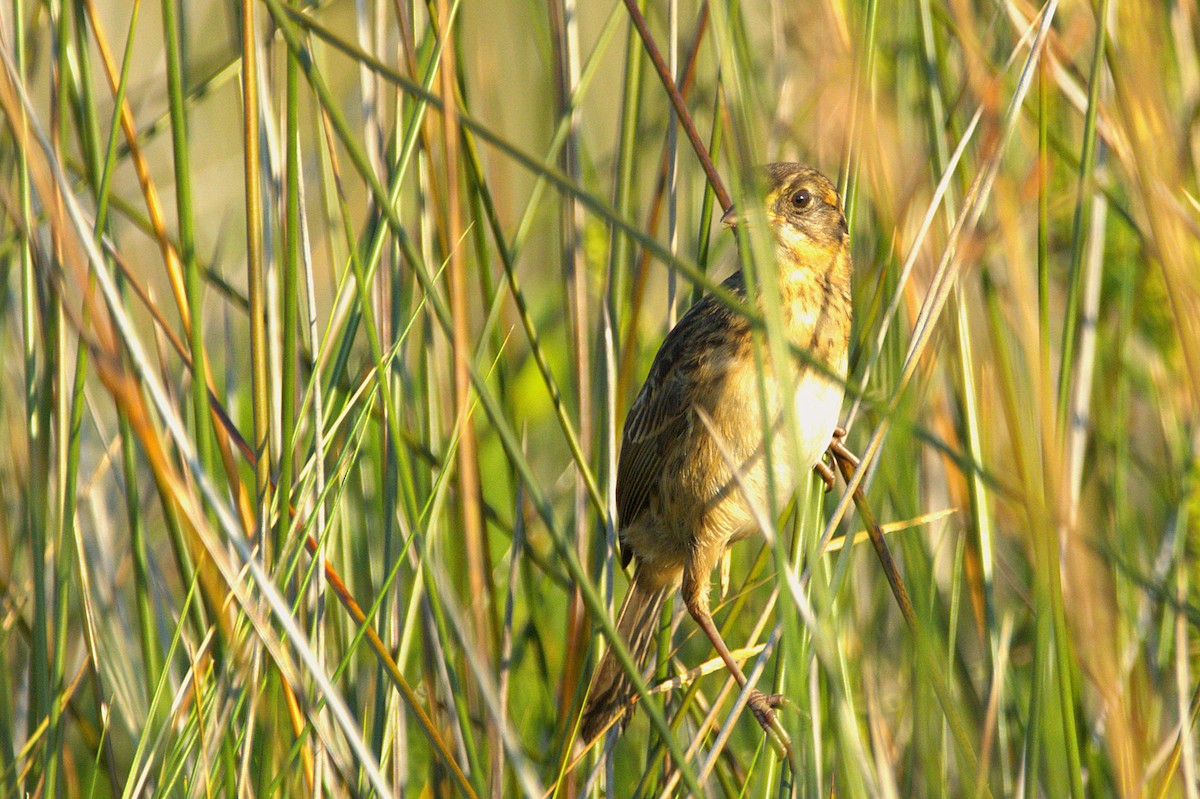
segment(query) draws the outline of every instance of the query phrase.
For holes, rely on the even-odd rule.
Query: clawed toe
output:
[[[827,454],[831,459],[835,459],[844,453],[849,454],[845,447],[843,442],[847,434],[845,428],[839,426],[834,428],[827,450]],[[833,467],[823,459],[814,464],[814,470],[825,484],[825,492],[828,493],[833,490],[836,480],[836,474]]]
[[[825,484],[825,492],[828,493],[835,487],[836,476],[831,467],[822,460],[817,462],[813,467],[815,471]]]
[[[755,689],[749,696],[748,705],[762,728],[769,731],[774,726],[775,716],[774,710],[780,707],[786,702],[783,694],[766,694]]]

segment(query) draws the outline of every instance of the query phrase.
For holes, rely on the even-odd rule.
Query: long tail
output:
[[[679,581],[670,581],[666,584],[641,579],[637,571],[618,616],[617,629],[628,648],[636,665],[644,673],[654,651],[661,612],[666,601],[676,590]],[[631,701],[636,692],[630,679],[616,658],[610,646],[594,673],[588,701],[583,713],[580,730],[580,743],[589,744],[615,721],[621,729],[627,724],[633,709]]]

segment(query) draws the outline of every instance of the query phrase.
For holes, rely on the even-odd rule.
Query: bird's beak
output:
[[[721,223],[726,228],[736,228],[740,221],[738,212],[736,206],[732,206],[721,216]]]

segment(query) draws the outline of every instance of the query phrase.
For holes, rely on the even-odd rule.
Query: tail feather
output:
[[[636,693],[632,682],[610,647],[597,667],[593,677],[587,705],[584,710],[580,728],[580,742],[590,743],[615,723],[622,729],[628,722],[633,710],[631,701]],[[662,585],[648,585],[646,580],[639,580],[636,573],[618,616],[617,629],[627,646],[638,669],[644,673],[654,650],[659,619],[665,602],[677,589],[677,581]]]

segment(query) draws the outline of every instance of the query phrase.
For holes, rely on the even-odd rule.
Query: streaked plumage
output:
[[[635,560],[633,580],[617,624],[639,665],[647,665],[663,603],[681,583],[687,607],[724,657],[727,653],[709,614],[708,583],[710,573],[729,544],[757,529],[746,495],[761,508],[769,507],[763,431],[768,430],[779,507],[825,451],[835,428],[843,394],[842,383],[794,358],[780,371],[766,358],[761,389],[749,321],[708,295],[689,309],[666,337],[625,422],[617,479],[617,510],[623,564]],[[775,238],[783,331],[788,340],[833,374],[845,377],[851,318],[849,240],[839,198],[832,184],[815,170],[795,164],[771,164],[767,169],[766,217]],[[610,654],[597,668],[582,722],[581,740],[588,742],[631,707],[632,686]],[[794,451],[782,429],[785,394],[794,386],[799,439]],[[744,299],[747,293],[741,271],[724,281],[724,288]],[[761,392],[765,390],[769,424],[764,424]],[[760,698],[755,715],[770,712]]]

